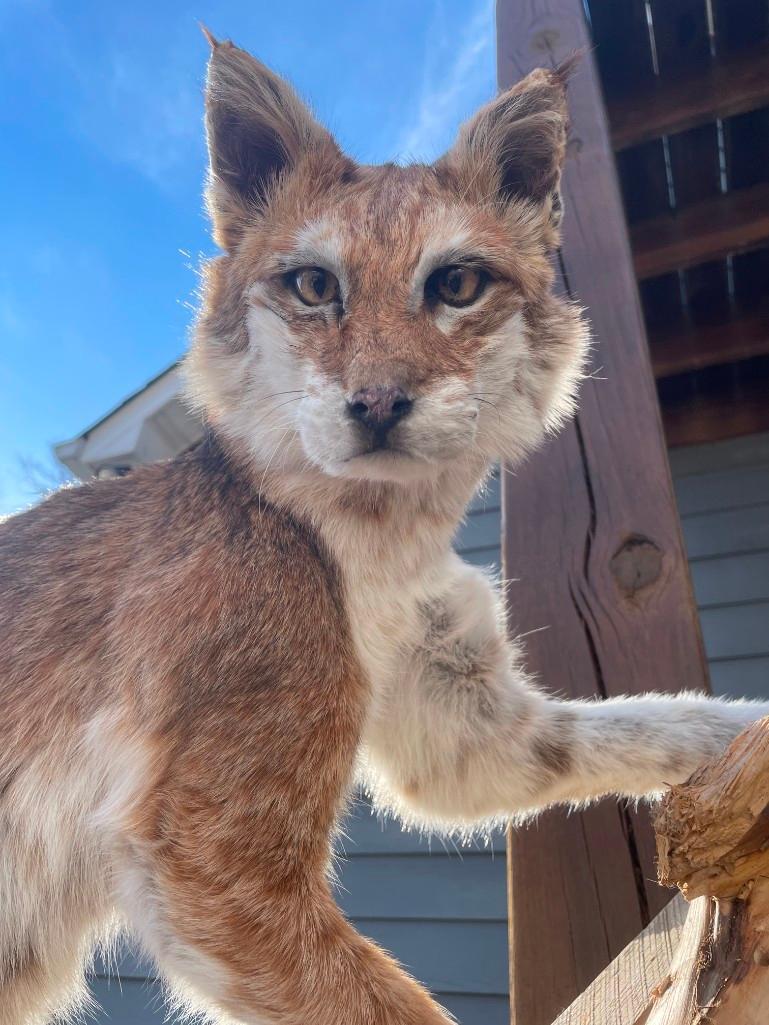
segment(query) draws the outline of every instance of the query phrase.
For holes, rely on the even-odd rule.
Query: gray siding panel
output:
[[[727,507],[736,508],[769,502],[769,474],[766,467],[761,465],[752,467],[736,467],[732,469],[686,475],[675,480],[675,491],[681,516],[685,518],[696,513]]]
[[[481,1025],[510,1025],[510,1009],[508,997],[492,997],[475,994],[471,996],[449,995],[438,993],[436,997],[441,1005],[451,1012],[461,1025],[466,1025],[471,1022],[477,1022]]]
[[[341,867],[337,901],[344,911],[352,918],[395,918],[405,921],[413,919],[490,921],[505,922],[506,864],[504,853],[492,858],[470,854],[465,856],[433,854],[429,856],[389,854],[380,856],[352,858]]]
[[[389,951],[416,977],[435,993],[475,994],[505,996],[508,989],[507,927],[504,923],[442,922],[423,921],[404,923],[397,920],[364,920],[357,921],[359,930]],[[462,1025],[472,1022],[481,1020],[469,1017]]]
[[[462,551],[495,548],[499,549],[500,539],[500,514],[498,509],[487,512],[479,512],[468,516],[459,531],[456,544],[458,550]]]
[[[464,842],[439,836],[422,834],[415,830],[404,831],[396,820],[383,818],[372,813],[369,803],[363,799],[359,799],[354,804],[349,814],[342,824],[341,835],[335,847],[346,857],[386,854],[452,854],[460,859],[468,854],[505,856],[505,836],[498,832],[487,838],[476,837],[472,841]]]
[[[169,1014],[164,1003],[160,984],[152,980],[123,980],[98,978],[92,981],[91,987],[98,1009],[89,1019],[111,1025],[179,1025],[186,1020],[174,1014]],[[478,1025],[509,1025],[510,1017],[508,996],[469,995],[437,992],[435,996],[439,1003],[455,1016],[460,1025],[467,1025],[472,1022]]]
[[[769,602],[739,604],[701,610],[701,619],[706,651],[709,659],[765,655],[769,655]]]
[[[738,508],[729,508],[694,515],[685,519],[683,525],[688,554],[691,559],[720,556],[728,554],[769,550],[769,502]]]
[[[463,553],[463,558],[470,564],[490,572],[494,575],[499,575],[501,572],[501,561],[500,548],[496,546]]]
[[[132,944],[124,942],[117,953],[109,958],[109,962],[99,954],[95,959],[93,969],[95,975],[101,977],[108,977],[117,974],[120,980],[134,979],[141,980],[151,977],[155,974],[151,960],[142,957]]]
[[[753,552],[740,555],[718,557],[702,560],[695,560],[690,563],[695,591],[700,608],[706,608],[710,606],[751,601],[769,600],[769,552]]]
[[[711,682],[714,693],[723,696],[735,696],[756,699],[766,699],[769,695],[769,656],[762,657],[730,659],[711,661],[710,666]]]
[[[700,615],[713,688],[717,694],[758,698],[769,698],[769,434],[677,451],[672,457],[675,487],[682,513],[682,523]]]
[[[112,977],[108,979],[99,977],[91,980],[91,990],[100,1012],[85,1019],[117,1025],[170,1025],[182,1020],[175,1015],[169,1016],[163,1000],[162,988],[157,981],[150,979],[128,979]]]
[[[469,510],[470,514],[480,511],[488,511],[499,510],[501,505],[501,489],[499,472],[497,470],[489,479],[486,486],[474,497],[469,506]]]
[[[673,478],[675,482],[684,477],[702,475],[709,475],[723,471],[745,469],[749,470],[769,466],[769,432],[765,432],[716,443],[677,448],[670,451],[669,455]]]

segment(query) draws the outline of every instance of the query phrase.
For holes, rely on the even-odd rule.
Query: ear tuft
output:
[[[520,82],[481,109],[472,119],[461,127],[457,142],[438,164],[451,169],[461,185],[474,189],[480,198],[489,198],[489,193],[504,204],[516,199],[523,199],[542,207],[555,225],[560,218],[561,205],[558,191],[561,171],[565,157],[568,122],[566,84],[579,58],[576,54],[556,69],[536,69]]]
[[[575,51],[561,62],[553,71],[554,76],[559,80],[563,88],[566,89],[572,77],[585,55],[585,49],[580,49]]]
[[[209,44],[212,50],[216,50],[220,43],[206,25],[202,22],[198,22],[199,27],[206,40]]]

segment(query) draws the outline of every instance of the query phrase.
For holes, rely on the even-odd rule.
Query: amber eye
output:
[[[340,295],[338,279],[330,272],[318,267],[309,267],[293,272],[290,276],[290,283],[298,296],[306,305],[315,306],[327,304],[338,301]]]
[[[451,306],[460,307],[472,304],[479,298],[486,286],[488,275],[481,269],[468,266],[454,265],[438,269],[428,278],[425,288],[426,296],[434,301],[439,301]]]

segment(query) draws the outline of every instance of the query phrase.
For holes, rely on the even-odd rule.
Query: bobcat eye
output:
[[[340,294],[339,283],[336,277],[330,272],[318,267],[301,268],[289,275],[289,283],[301,301],[310,306],[316,306],[328,304],[339,300]]]
[[[438,269],[430,275],[425,286],[425,293],[428,299],[442,302],[449,306],[458,307],[468,306],[476,301],[484,291],[488,280],[488,274],[481,269],[468,266],[453,265]]]

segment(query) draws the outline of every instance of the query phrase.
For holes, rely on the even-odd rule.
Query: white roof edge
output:
[[[53,444],[54,450],[58,454],[59,449],[80,441],[84,441],[94,432],[126,407],[135,401],[174,371],[178,372],[181,368],[181,359],[176,361],[159,373],[150,379],[143,385],[131,393],[124,399],[73,439]]]
[[[78,436],[55,444],[53,450],[57,458],[81,479],[93,476],[104,466],[121,462],[135,450],[143,423],[170,403],[181,403],[181,363],[176,362],[152,379]]]

